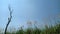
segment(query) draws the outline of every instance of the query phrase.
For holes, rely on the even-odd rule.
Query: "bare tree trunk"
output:
[[[10,17],[8,18],[8,22],[6,26],[4,34],[6,34],[7,30],[8,27],[10,22],[11,22],[12,16],[12,11],[10,6],[9,4],[8,8],[10,12]]]

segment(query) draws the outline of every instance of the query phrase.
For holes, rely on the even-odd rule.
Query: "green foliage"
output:
[[[17,34],[60,34],[60,24],[55,25],[57,26],[52,27],[52,26],[48,28],[46,25],[46,29],[42,30],[38,29],[28,29],[25,31],[23,31],[23,29],[18,30],[16,33]],[[9,34],[8,32],[7,34]]]
[[[58,24],[54,25],[56,26],[50,26],[52,27],[45,26],[45,29],[43,30],[41,30],[37,28],[33,29],[35,28],[31,29],[27,29],[26,31],[21,30],[17,31],[17,33],[15,34],[60,34],[60,23]]]
[[[24,31],[22,30],[20,30],[15,33],[17,34],[23,34]]]
[[[19,29],[18,31],[14,32],[10,33],[12,32],[7,32],[7,34],[60,34],[60,22],[54,26],[52,26],[52,25],[48,27],[46,24],[45,29],[42,30],[36,27],[37,28],[29,28],[25,30],[22,29],[24,28]]]

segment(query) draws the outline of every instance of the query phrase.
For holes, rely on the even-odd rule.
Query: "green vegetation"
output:
[[[15,32],[9,33],[11,32],[7,32],[7,34],[60,34],[60,22],[54,26],[52,26],[48,27],[46,24],[45,29],[31,28],[32,29],[29,28],[25,30],[22,29],[24,28],[22,28]]]

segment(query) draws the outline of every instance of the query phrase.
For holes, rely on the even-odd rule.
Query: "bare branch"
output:
[[[12,11],[10,4],[8,7],[8,8],[10,12],[10,17],[8,18],[8,22],[6,26],[4,34],[6,34],[6,32],[10,22],[11,22],[12,17],[12,13],[13,9]]]

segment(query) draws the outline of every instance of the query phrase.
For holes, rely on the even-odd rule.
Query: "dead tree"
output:
[[[7,22],[4,34],[6,34],[7,30],[8,27],[11,21],[12,17],[12,11],[13,11],[10,6],[9,4],[8,8],[10,13],[10,16],[8,18],[8,22]]]

